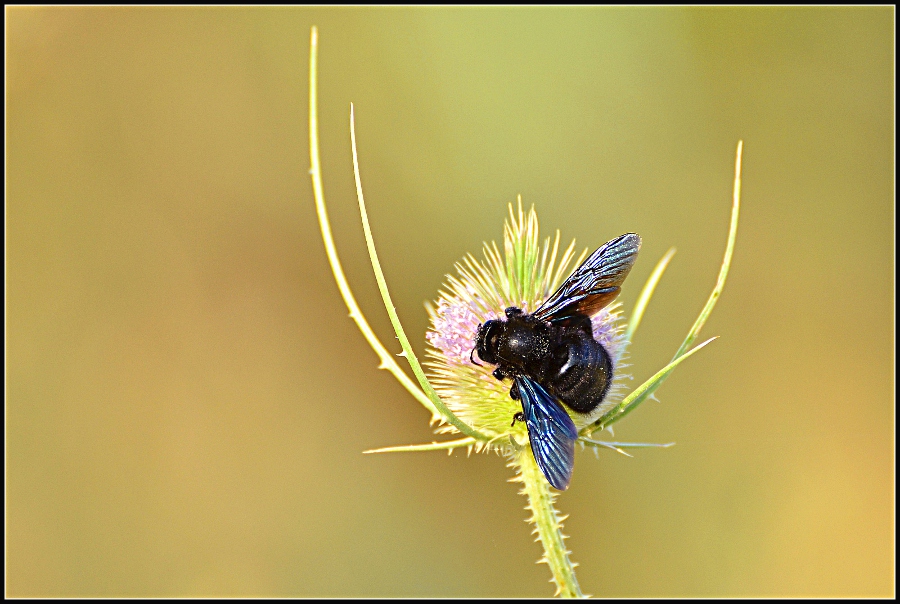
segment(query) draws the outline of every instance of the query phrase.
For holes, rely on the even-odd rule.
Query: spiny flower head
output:
[[[517,443],[527,443],[525,423],[518,422],[511,426],[513,416],[521,410],[521,404],[510,397],[510,383],[497,380],[492,374],[493,366],[487,364],[477,365],[471,361],[479,326],[492,319],[504,318],[504,310],[509,307],[517,307],[528,313],[536,309],[556,290],[569,274],[586,257],[587,249],[576,260],[574,240],[558,259],[560,233],[552,240],[548,237],[541,244],[538,235],[538,219],[533,207],[525,215],[520,200],[516,211],[510,203],[508,219],[505,223],[503,253],[494,242],[483,245],[484,260],[480,262],[470,254],[455,266],[458,275],[449,275],[435,305],[429,308],[431,327],[427,332],[430,380],[439,396],[461,420],[491,438],[488,448],[507,449],[510,442],[502,436],[514,436]],[[623,376],[619,370],[627,344],[620,323],[620,304],[614,302],[591,317],[593,336],[608,352],[613,362],[614,381],[603,403],[589,414],[570,414],[579,429],[590,423],[617,403]],[[439,427],[440,432],[457,432],[451,425]]]

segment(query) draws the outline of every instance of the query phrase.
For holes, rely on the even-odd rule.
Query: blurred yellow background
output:
[[[679,248],[630,350],[635,386],[667,363],[712,289],[726,239],[736,142],[745,140],[743,214],[729,283],[702,335],[722,337],[683,365],[650,402],[616,426],[617,440],[678,443],[671,449],[638,451],[634,458],[579,453],[572,487],[559,500],[583,591],[602,596],[891,596],[894,592],[894,8],[481,8],[356,8],[7,8],[7,594],[13,596],[550,596],[553,592],[508,468],[497,456],[431,453],[362,456],[365,448],[432,441],[427,414],[377,363],[341,302],[323,251],[309,182],[307,65],[310,26],[319,26],[321,139],[325,189],[338,248],[360,305],[389,349],[399,351],[371,277],[354,196],[348,125],[349,103],[355,103],[363,181],[375,238],[395,303],[418,352],[424,351],[425,309],[457,259],[500,236],[507,205],[519,194],[537,209],[544,230],[592,249],[627,230],[642,234],[644,247],[621,298],[629,310],[655,263],[671,245]]]

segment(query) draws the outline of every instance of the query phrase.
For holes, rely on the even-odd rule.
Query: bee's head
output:
[[[475,351],[480,359],[488,363],[497,364],[496,352],[499,344],[499,339],[503,328],[504,322],[500,320],[490,320],[479,326],[476,339]]]

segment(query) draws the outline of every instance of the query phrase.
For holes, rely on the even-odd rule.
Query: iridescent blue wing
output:
[[[609,304],[618,294],[625,279],[633,266],[641,244],[641,238],[633,233],[628,233],[606,243],[589,256],[549,298],[533,313],[537,318],[559,324],[567,322],[576,314],[589,317]]]
[[[572,420],[562,407],[560,403],[539,384],[524,375],[515,378],[522,405],[532,450],[538,466],[551,485],[558,490],[565,490],[569,485],[574,465],[574,443],[578,436],[577,430]]]

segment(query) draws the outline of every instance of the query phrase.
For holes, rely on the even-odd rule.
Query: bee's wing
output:
[[[566,490],[570,481],[574,465],[574,444],[578,436],[576,427],[559,402],[538,383],[525,376],[517,376],[515,380],[521,400],[532,451],[540,469],[551,485],[558,490]]]
[[[618,294],[622,284],[633,266],[641,244],[641,239],[637,234],[628,233],[606,243],[589,256],[549,298],[533,313],[539,319],[556,323],[566,323],[575,313],[590,316],[609,304]]]

